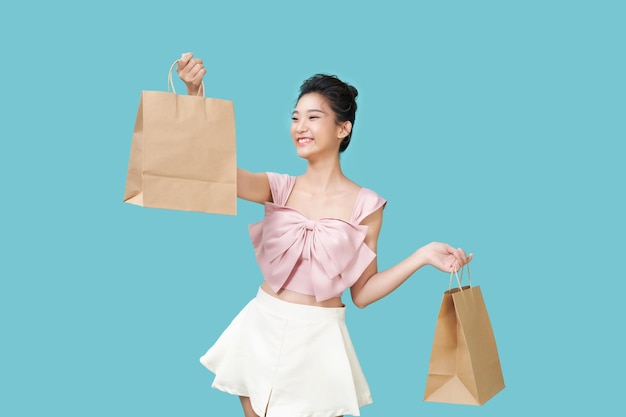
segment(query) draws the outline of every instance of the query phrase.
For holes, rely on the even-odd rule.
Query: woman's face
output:
[[[338,125],[335,120],[335,115],[328,104],[326,98],[318,93],[309,93],[300,98],[292,115],[291,134],[299,156],[308,159],[316,156],[331,155],[336,156],[338,153],[340,142],[347,135],[343,133],[345,129],[345,122]]]

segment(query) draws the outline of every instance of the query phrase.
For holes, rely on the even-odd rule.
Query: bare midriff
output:
[[[322,301],[317,301],[315,296],[307,295],[284,289],[277,292],[274,292],[266,281],[261,284],[261,289],[272,296],[286,302],[298,304],[322,307],[345,307],[340,297],[336,297]]]

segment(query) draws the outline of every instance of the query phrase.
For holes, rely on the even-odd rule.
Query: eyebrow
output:
[[[305,112],[307,113],[318,112],[324,114],[326,114],[327,113],[319,109],[310,109]],[[300,113],[297,110],[294,110],[292,114]]]

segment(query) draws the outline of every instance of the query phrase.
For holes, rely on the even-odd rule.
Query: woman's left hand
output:
[[[448,244],[436,242],[433,242],[419,249],[423,251],[428,263],[438,269],[444,272],[454,272],[459,270],[473,259],[473,254],[466,255],[465,251],[460,248],[455,248]]]

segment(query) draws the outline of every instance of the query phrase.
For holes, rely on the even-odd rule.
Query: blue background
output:
[[[474,252],[473,283],[481,286],[494,327],[507,388],[482,407],[424,403],[422,399],[436,317],[449,277],[427,266],[390,296],[361,311],[346,298],[351,333],[376,401],[362,410],[362,416],[413,415],[443,416],[608,415],[620,414],[626,373],[624,335],[625,184],[626,8],[623,1],[399,1],[371,2],[324,0],[309,2],[196,1],[6,2],[0,7],[1,89],[0,216],[0,416],[190,416],[241,415],[237,399],[210,388],[212,376],[197,360],[242,306],[253,296],[260,281],[246,227],[262,217],[262,207],[241,201],[237,217],[141,208],[122,203],[131,137],[141,90],[165,90],[168,66],[183,52],[192,51],[206,61],[208,95],[235,101],[239,165],[250,170],[301,173],[305,165],[296,156],[287,130],[300,81],[319,71],[336,74],[360,88],[359,107],[352,144],[342,159],[346,175],[389,199],[379,246],[379,267],[389,267],[431,240],[446,241]]]

